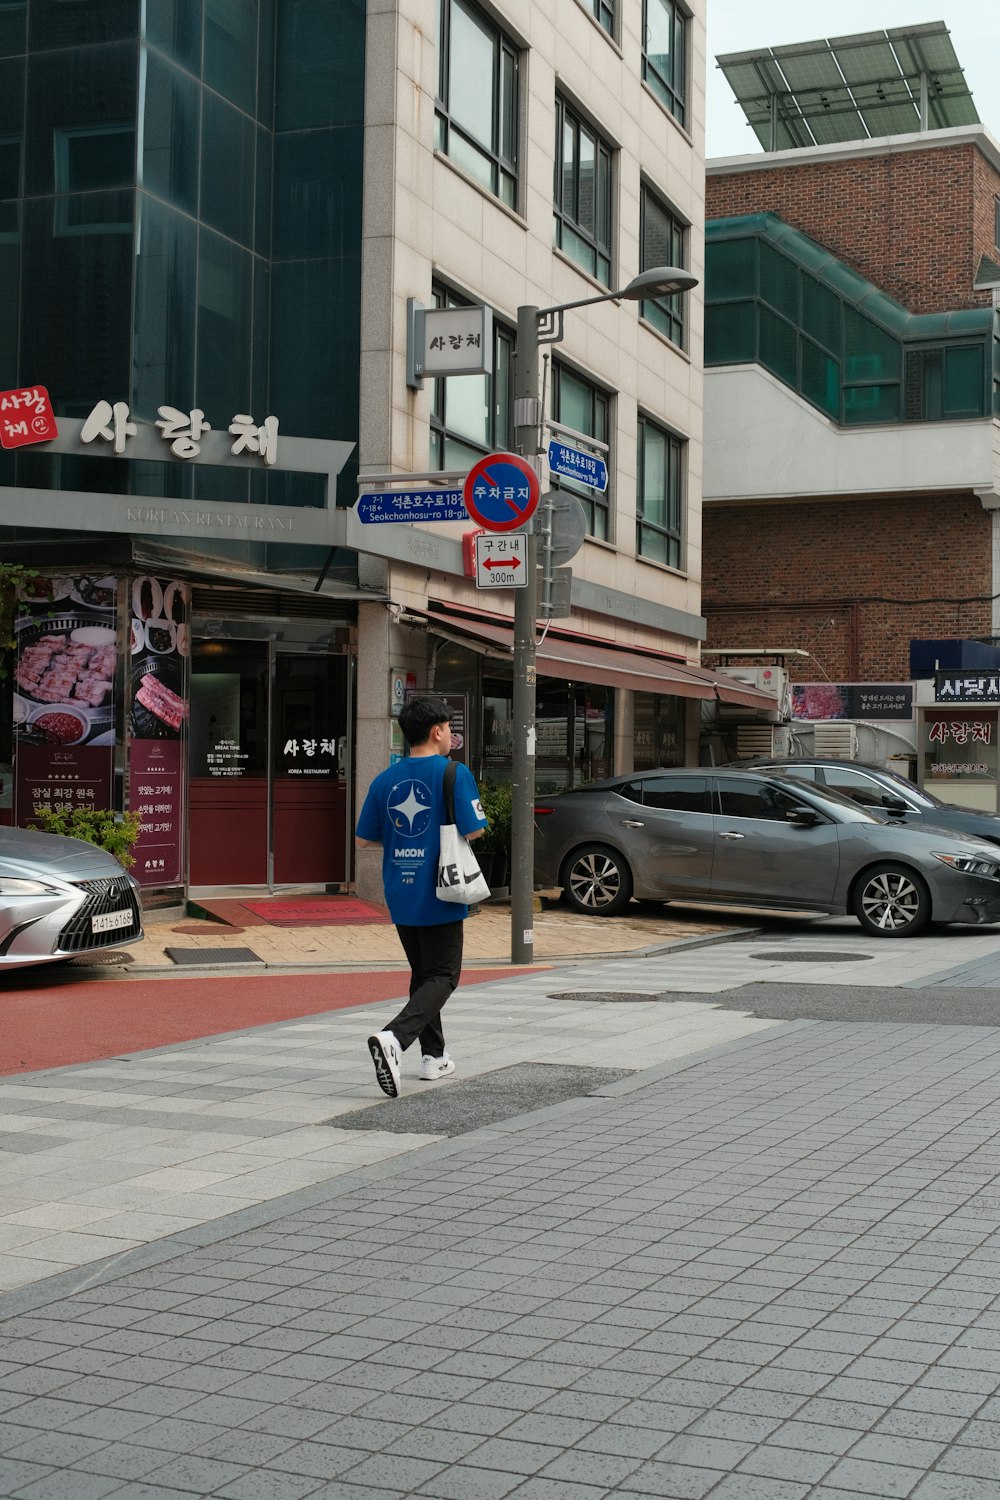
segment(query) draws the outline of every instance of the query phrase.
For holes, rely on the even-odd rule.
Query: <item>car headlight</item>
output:
[[[1000,879],[1000,867],[995,863],[984,858],[970,855],[958,855],[936,852],[934,856],[942,862],[963,873],[975,875],[996,880]]]
[[[53,894],[58,894],[55,888],[36,880],[0,876],[0,896],[23,896]]]

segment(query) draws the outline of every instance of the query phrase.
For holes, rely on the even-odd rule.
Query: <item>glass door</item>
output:
[[[272,882],[276,885],[308,883],[337,884],[349,880],[347,853],[347,816],[350,776],[349,657],[298,650],[280,644],[275,651],[272,690]]]
[[[190,761],[190,883],[192,887],[312,885],[343,884],[350,879],[348,820],[351,774],[351,658],[269,640],[195,639],[192,646]]]
[[[189,805],[190,885],[199,887],[267,885],[269,876],[269,643],[265,641],[211,639],[192,642]]]

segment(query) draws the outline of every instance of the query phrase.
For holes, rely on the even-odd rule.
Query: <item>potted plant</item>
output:
[[[512,815],[512,792],[510,784],[487,781],[480,785],[480,802],[490,825],[473,846],[485,877],[494,895],[507,890],[509,885]]]
[[[64,808],[35,808],[34,822],[45,832],[67,836],[89,842],[111,853],[126,869],[135,863],[131,851],[140,833],[140,819],[138,814],[129,812],[118,814],[108,809]]]

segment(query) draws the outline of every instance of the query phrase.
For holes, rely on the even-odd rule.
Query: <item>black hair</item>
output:
[[[442,698],[422,697],[409,699],[404,705],[399,715],[399,723],[402,734],[411,748],[420,747],[428,741],[432,728],[437,725],[449,722],[451,716],[447,705]]]

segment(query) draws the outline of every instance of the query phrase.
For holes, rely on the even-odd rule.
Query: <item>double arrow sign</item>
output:
[[[492,533],[477,534],[475,538],[476,568],[476,584],[479,589],[521,587],[527,584],[527,568],[521,565],[527,562],[527,535],[522,532],[509,532],[499,536]]]

